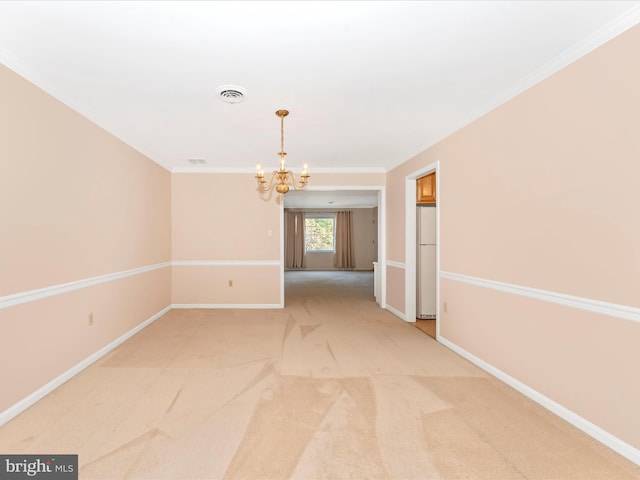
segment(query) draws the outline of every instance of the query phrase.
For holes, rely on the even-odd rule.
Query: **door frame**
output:
[[[378,264],[382,266],[386,265],[386,187],[378,185],[371,185],[369,186],[309,186],[305,187],[305,191],[377,191],[377,200],[378,216],[377,220],[378,238],[378,242],[377,246],[378,252]],[[284,201],[280,201],[280,287],[281,297],[280,301],[283,308],[285,307],[285,286],[284,277],[285,267],[284,244]],[[386,268],[380,268],[380,292],[381,296],[379,306],[386,309]]]
[[[439,282],[440,262],[440,224],[441,202],[440,198],[441,190],[441,177],[438,160],[428,165],[407,175],[405,179],[405,299],[404,320],[408,322],[416,322],[417,259],[417,232],[416,219],[417,211],[416,200],[417,190],[416,179],[433,172],[436,172],[436,259],[436,338],[439,338],[440,300],[440,286]]]

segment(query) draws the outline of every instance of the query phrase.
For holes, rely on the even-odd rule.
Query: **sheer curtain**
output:
[[[285,268],[306,268],[306,263],[304,239],[304,213],[297,211],[286,211],[286,231]]]
[[[334,258],[334,267],[338,268],[351,269],[355,268],[355,259],[353,235],[353,223],[351,211],[339,211],[336,216],[336,229],[335,246],[336,250]]]

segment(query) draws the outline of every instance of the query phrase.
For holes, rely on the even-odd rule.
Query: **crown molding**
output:
[[[189,166],[184,166],[180,167],[174,167],[170,169],[171,173],[180,173],[201,174],[206,173],[221,174],[251,174],[255,175],[256,172],[255,167],[245,167],[239,168],[235,167]],[[382,167],[329,167],[325,168],[309,168],[310,175],[317,174],[347,174],[351,173],[356,174],[386,174],[387,170]]]
[[[389,172],[475,121],[542,81],[626,31],[640,23],[640,3],[617,18],[602,27],[578,43],[569,48],[553,59],[519,80],[513,87],[490,102],[486,104],[456,126],[430,139],[410,157],[390,167],[385,171]]]

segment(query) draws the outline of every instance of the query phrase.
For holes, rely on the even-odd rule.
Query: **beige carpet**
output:
[[[0,453],[78,453],[81,479],[578,479],[640,479],[640,469],[467,362],[413,326],[378,308],[373,298],[372,273],[289,272],[286,277],[286,310],[173,310],[12,421],[0,428]]]

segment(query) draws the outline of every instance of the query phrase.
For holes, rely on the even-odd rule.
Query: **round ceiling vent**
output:
[[[245,88],[234,85],[224,85],[217,88],[216,91],[220,100],[226,103],[234,104],[243,102],[247,93]]]

